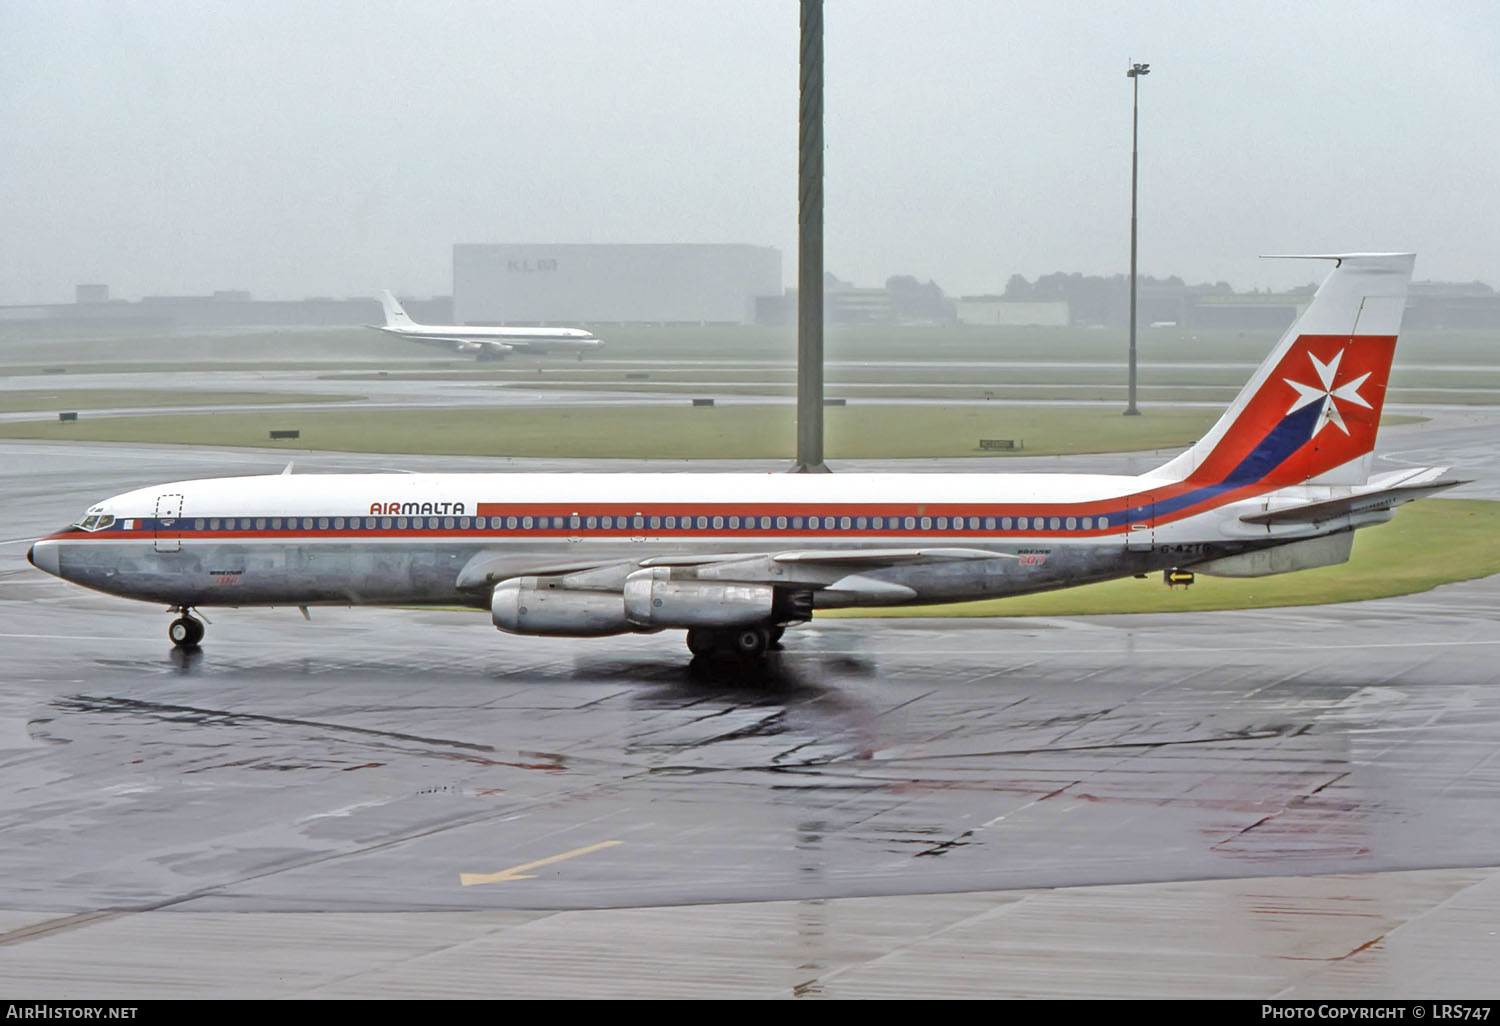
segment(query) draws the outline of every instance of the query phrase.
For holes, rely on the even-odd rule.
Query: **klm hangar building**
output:
[[[755,318],[756,299],[783,294],[781,252],[775,248],[738,244],[456,244],[453,249],[453,299],[455,320],[472,325],[610,323],[751,323]]]

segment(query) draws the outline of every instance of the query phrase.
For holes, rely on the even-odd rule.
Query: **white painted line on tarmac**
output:
[[[20,633],[0,633],[0,638],[38,639],[74,641],[111,641],[118,642],[129,641],[133,642],[143,640],[138,636],[93,636]]]

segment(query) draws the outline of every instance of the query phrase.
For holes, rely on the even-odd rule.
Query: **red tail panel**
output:
[[[1386,392],[1397,337],[1393,336],[1299,335],[1206,458],[1188,476],[1194,482],[1245,484],[1256,482],[1279,485],[1300,483],[1372,452]]]

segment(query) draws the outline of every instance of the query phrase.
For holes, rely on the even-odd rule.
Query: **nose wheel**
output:
[[[199,620],[187,614],[186,610],[181,610],[182,614],[170,624],[168,634],[171,641],[178,649],[194,649],[198,647],[204,636],[205,630],[204,624]]]

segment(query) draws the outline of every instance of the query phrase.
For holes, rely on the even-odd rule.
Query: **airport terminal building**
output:
[[[781,252],[776,248],[736,244],[456,244],[453,250],[454,318],[465,324],[676,323],[750,323],[755,319],[756,298],[783,294]]]

